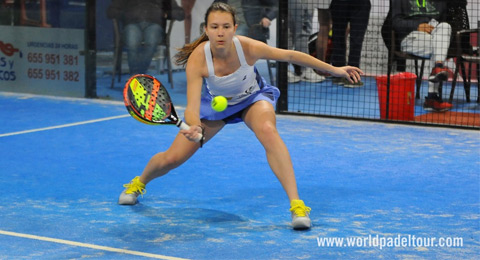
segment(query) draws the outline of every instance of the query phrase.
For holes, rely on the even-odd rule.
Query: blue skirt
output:
[[[220,112],[213,110],[211,106],[212,96],[208,94],[203,95],[201,100],[200,115],[200,119],[209,120],[213,121],[216,120],[223,120],[227,124],[231,124],[241,122],[243,121],[242,116],[244,110],[257,101],[264,100],[270,103],[275,107],[277,101],[279,96],[280,96],[280,92],[278,88],[270,85],[266,82],[264,78],[260,76],[256,68],[255,69],[256,77],[260,90],[252,94],[247,98],[239,103],[232,105],[228,105],[224,111]]]

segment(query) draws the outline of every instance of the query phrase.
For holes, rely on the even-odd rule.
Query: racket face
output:
[[[128,111],[134,118],[143,123],[150,124],[173,124],[177,123],[171,118],[176,119],[176,115],[172,115],[174,112],[170,97],[164,86],[156,79],[149,75],[139,74],[131,77],[127,82],[124,89],[124,99],[125,105]]]

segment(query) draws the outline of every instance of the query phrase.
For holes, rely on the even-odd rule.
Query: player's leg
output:
[[[293,221],[292,221],[293,228],[309,228],[311,224],[308,214],[310,210],[299,198],[295,176],[289,152],[285,144],[278,133],[276,126],[276,117],[274,109],[272,105],[265,101],[258,101],[248,108],[244,114],[244,121],[249,128],[253,131],[258,139],[265,149],[268,162],[272,170],[282,185],[290,201]]]
[[[151,158],[140,177],[140,181],[145,184],[156,178],[164,175],[173,169],[181,165],[193,155],[199,148],[199,144],[188,140],[183,135],[179,133],[171,145],[170,148],[163,152],[158,153]],[[205,121],[202,123],[205,128],[205,143],[209,140],[222,129],[225,124],[222,120],[217,121]]]
[[[200,145],[197,143],[190,141],[179,132],[170,147],[166,151],[155,154],[148,162],[141,175],[136,177],[129,183],[124,185],[125,189],[120,195],[118,203],[122,205],[131,205],[136,204],[138,196],[145,193],[145,186],[152,180],[166,174],[171,170],[179,166],[187,160],[199,149]],[[205,121],[201,123],[205,128],[205,143],[221,130],[225,124],[223,121]]]
[[[275,112],[272,105],[265,101],[260,101],[255,103],[247,109],[244,115],[244,120],[246,124],[254,133],[265,149],[268,162],[273,171],[281,183],[286,192],[288,197],[290,200],[299,199],[294,172],[290,156],[287,148],[277,131],[276,126],[276,121]]]

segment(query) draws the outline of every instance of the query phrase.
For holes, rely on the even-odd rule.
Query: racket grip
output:
[[[189,130],[190,128],[190,126],[181,120],[179,120],[177,124],[178,127],[182,130]],[[203,144],[203,140],[204,136],[201,134],[198,134],[196,138],[193,140],[196,142],[202,142]]]

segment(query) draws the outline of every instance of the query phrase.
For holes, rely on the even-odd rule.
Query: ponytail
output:
[[[188,59],[196,47],[198,47],[202,42],[207,41],[208,41],[208,37],[204,31],[201,36],[193,42],[188,44],[185,44],[182,48],[176,49],[179,51],[174,55],[176,65],[183,66],[185,66],[188,60]]]

